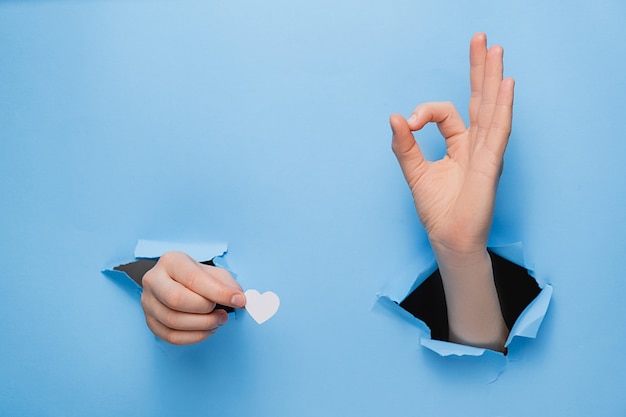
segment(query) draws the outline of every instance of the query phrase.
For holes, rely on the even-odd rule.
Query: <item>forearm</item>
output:
[[[443,250],[435,250],[444,288],[447,306],[449,329],[449,341],[499,351],[504,351],[504,347],[509,331],[505,323],[501,310],[493,275],[493,270],[490,256],[486,249],[467,255],[452,254]]]

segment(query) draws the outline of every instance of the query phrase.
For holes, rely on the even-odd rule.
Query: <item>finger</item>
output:
[[[487,138],[486,143],[498,159],[502,160],[507,145],[511,130],[512,122],[512,114],[514,98],[514,89],[515,81],[511,78],[507,78],[502,81],[498,94],[492,124]]]
[[[432,122],[437,123],[438,129],[446,140],[465,132],[466,128],[465,124],[457,110],[453,104],[449,102],[433,102],[419,105],[413,112],[409,120],[409,127],[413,130],[420,130],[428,123]]]
[[[485,73],[485,62],[487,54],[487,41],[485,33],[476,33],[473,37],[470,43],[470,79],[471,95],[469,108],[470,120],[470,128],[476,128],[478,123],[478,113],[482,97],[483,84]]]
[[[398,161],[408,183],[410,184],[414,181],[418,171],[425,161],[422,153],[417,143],[414,138],[408,123],[402,115],[395,114],[390,117],[390,123],[392,131],[392,149]]]
[[[245,306],[245,296],[241,290],[222,283],[222,281],[210,273],[187,255],[179,252],[168,252],[161,259],[168,257],[163,264],[166,271],[170,277],[192,291],[218,304],[235,308],[241,308]]]
[[[157,320],[151,317],[146,317],[146,322],[151,331],[159,338],[169,343],[177,345],[186,345],[200,342],[206,339],[216,332],[218,329],[191,331],[186,331],[171,329],[161,323]]]
[[[224,268],[209,265],[199,264],[211,277],[217,280],[223,284],[238,291],[244,291],[240,285],[227,270],[223,269]]]
[[[493,46],[488,50],[485,67],[485,75],[483,83],[482,95],[478,115],[478,140],[485,139],[492,122],[499,90],[503,75],[503,49],[499,46]]]
[[[172,279],[162,267],[158,268],[154,268],[145,274],[143,280],[143,288],[142,299],[149,300],[153,298],[172,309],[177,311],[189,313],[210,313],[216,307],[214,302],[194,292],[178,282]]]
[[[175,330],[179,330],[196,331],[194,330],[205,331],[215,329],[227,322],[228,318],[226,311],[219,309],[207,314],[198,314],[186,313],[170,309],[170,308],[154,299],[148,299],[144,302],[142,298],[142,305],[147,317],[152,317],[168,328]]]

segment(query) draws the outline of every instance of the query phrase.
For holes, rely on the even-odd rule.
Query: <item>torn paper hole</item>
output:
[[[261,324],[268,320],[276,314],[280,305],[280,299],[274,292],[268,291],[262,294],[253,289],[250,289],[245,292],[246,300],[245,308],[253,319],[259,324]]]
[[[486,349],[452,343],[447,341],[448,330],[447,325],[447,312],[441,280],[434,261],[421,272],[415,280],[391,283],[378,296],[378,302],[395,312],[399,316],[414,323],[421,332],[420,344],[442,356],[482,356]],[[553,290],[547,282],[541,287],[534,277],[533,267],[525,261],[521,243],[490,247],[494,268],[494,272],[503,314],[508,326],[511,330],[505,346],[508,347],[516,336],[534,338],[546,314]]]
[[[158,259],[167,252],[174,251],[184,252],[197,261],[203,264],[208,265],[217,266],[228,270],[226,262],[223,256],[227,251],[227,244],[221,242],[199,243],[188,243],[161,241],[144,240],[139,240],[135,248],[134,255],[135,260],[103,271],[107,275],[127,281],[131,281],[135,283],[138,291],[141,291],[143,277],[156,263]],[[220,308],[230,312],[234,311],[234,308],[219,305],[215,308]],[[229,272],[236,278],[236,274],[229,270]]]

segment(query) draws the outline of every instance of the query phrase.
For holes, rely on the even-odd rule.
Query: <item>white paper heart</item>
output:
[[[261,294],[256,290],[250,289],[245,292],[246,300],[245,308],[255,321],[260,325],[275,315],[279,307],[280,303],[279,297],[273,292],[269,291]]]

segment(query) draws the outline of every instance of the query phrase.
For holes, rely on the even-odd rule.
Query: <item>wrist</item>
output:
[[[449,330],[449,340],[453,342],[495,350],[504,351],[504,344],[508,335],[508,331],[500,307],[499,299],[493,276],[493,268],[490,254],[485,247],[474,251],[462,252],[437,249],[435,253],[437,258],[446,300]]]
[[[443,245],[439,245],[431,243],[432,248],[438,263],[441,267],[443,265],[455,268],[468,268],[487,263],[491,264],[490,256],[486,246],[484,245],[469,246],[461,249],[457,248],[451,248]]]

